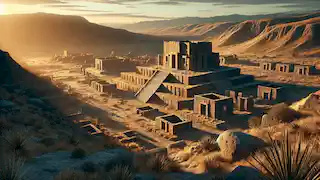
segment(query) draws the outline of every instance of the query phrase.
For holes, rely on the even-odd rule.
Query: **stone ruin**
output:
[[[159,129],[164,131],[165,132],[171,134],[169,135],[174,135],[187,131],[188,129],[192,129],[192,121],[187,121],[175,115],[164,115],[166,116],[162,116],[156,117],[156,127]]]

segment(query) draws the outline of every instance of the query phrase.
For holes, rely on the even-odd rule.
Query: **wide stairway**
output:
[[[168,72],[158,71],[147,81],[147,82],[135,95],[139,101],[146,103],[158,89],[164,81],[168,76],[169,74]]]

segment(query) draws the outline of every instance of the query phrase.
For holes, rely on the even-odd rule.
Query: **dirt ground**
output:
[[[64,63],[50,60],[50,58],[40,58],[38,59],[28,59],[24,61],[25,67],[41,77],[42,77],[51,79],[53,83],[62,84],[65,86],[64,91],[69,93],[71,95],[76,97],[92,107],[86,108],[87,107],[80,104],[73,104],[72,102],[68,102],[62,97],[43,97],[51,100],[53,103],[58,105],[64,109],[70,109],[68,113],[72,114],[81,109],[86,114],[90,115],[90,117],[95,116],[106,128],[111,134],[118,135],[125,131],[130,130],[136,131],[141,138],[142,136],[146,146],[151,143],[158,147],[164,147],[174,142],[160,136],[156,136],[153,132],[149,132],[142,126],[152,126],[151,122],[145,118],[136,114],[136,107],[144,106],[132,96],[125,94],[121,97],[113,95],[106,97],[102,96],[88,85],[85,83],[85,76],[81,74],[79,65],[68,63]],[[107,76],[111,79],[116,76]]]

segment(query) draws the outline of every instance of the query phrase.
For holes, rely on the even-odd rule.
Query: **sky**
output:
[[[320,10],[320,0],[0,0],[0,14],[11,14],[34,13],[40,12],[70,15],[79,15],[84,17],[90,21],[95,23],[107,25],[117,25],[134,23],[143,21],[163,20],[184,17],[210,17],[224,15],[236,14],[251,15],[290,12],[297,12],[315,10]]]

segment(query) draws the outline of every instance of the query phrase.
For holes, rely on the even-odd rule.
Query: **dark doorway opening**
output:
[[[207,116],[207,105],[205,104],[201,104],[201,115]]]

